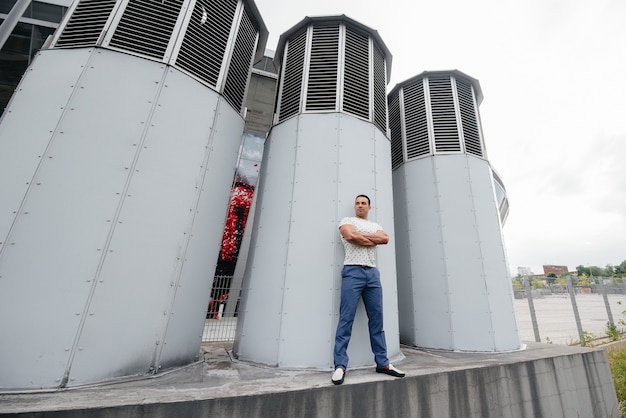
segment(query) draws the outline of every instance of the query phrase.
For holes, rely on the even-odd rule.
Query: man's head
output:
[[[360,218],[367,220],[369,211],[371,208],[370,204],[370,200],[368,196],[361,194],[355,198],[355,202],[354,206],[355,210],[355,215]]]

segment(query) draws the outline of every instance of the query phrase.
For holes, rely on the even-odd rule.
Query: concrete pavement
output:
[[[335,386],[330,382],[331,371],[288,370],[239,362],[230,357],[231,343],[211,343],[202,345],[203,361],[190,366],[150,377],[53,392],[0,393],[0,416],[45,417],[205,417],[209,416],[232,417],[391,417],[395,416],[442,417],[572,417],[618,416],[618,406],[606,354],[603,350],[537,343],[528,343],[526,350],[504,353],[465,353],[422,350],[410,347],[401,347],[406,359],[395,365],[408,375],[401,379],[375,373],[374,368],[348,369],[344,385]]]

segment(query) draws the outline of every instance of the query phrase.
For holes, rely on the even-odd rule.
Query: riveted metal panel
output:
[[[381,202],[369,214],[393,235],[393,208],[391,200],[391,175],[389,141],[371,124],[346,115],[333,113],[324,115],[301,114],[273,128],[265,152],[250,254],[244,289],[245,316],[239,322],[235,351],[241,359],[287,367],[307,367],[329,370],[333,365],[332,353],[338,315],[343,248],[339,237],[338,222],[343,216],[354,216],[354,198],[361,193],[369,194],[374,203],[380,195]],[[385,327],[390,358],[397,359],[404,357],[399,349],[397,318],[397,297],[395,279],[395,261],[392,243],[379,250],[378,257],[384,289]],[[365,311],[359,306],[349,349],[350,367],[373,365]],[[270,273],[277,264],[283,265],[281,281],[274,279]],[[270,316],[251,315],[264,306],[264,312],[272,311]],[[278,315],[274,314],[274,303],[280,304]],[[273,294],[280,294],[278,302]]]
[[[203,157],[204,173],[198,186],[200,191],[193,218],[184,260],[170,310],[170,315],[159,365],[165,368],[189,363],[199,352],[206,314],[216,263],[221,247],[225,219],[228,208],[231,186],[242,136],[244,122],[237,110],[230,106],[224,98],[220,97],[210,137],[202,136],[206,147]],[[208,112],[210,108],[206,102],[188,109],[190,123]],[[180,95],[167,97],[170,105],[175,106],[180,102]],[[163,114],[163,122],[167,123],[170,119]],[[204,129],[210,126],[207,120]],[[189,85],[192,90],[198,89]],[[208,94],[204,101],[208,101]]]
[[[447,276],[450,298],[452,330],[455,349],[493,351],[493,329],[489,312],[489,302],[486,293],[482,255],[476,222],[476,210],[472,196],[472,180],[469,176],[466,157],[462,155],[434,156],[434,166],[436,175],[442,224],[442,233],[445,251]]]
[[[390,197],[392,192],[392,176],[390,164],[391,155],[389,139],[377,128],[373,125],[350,116],[341,114],[339,127],[342,133],[340,141],[339,172],[340,186],[338,192],[338,220],[345,216],[354,216],[354,199],[359,194],[367,194],[370,198],[373,205],[368,218],[378,223],[390,234],[390,244],[377,247],[377,262],[381,275],[381,281],[383,288],[384,326],[387,342],[388,356],[393,360],[403,356],[399,348],[399,333],[397,313],[397,291],[394,243],[393,203]],[[374,363],[369,344],[369,337],[365,312],[361,303],[354,322],[353,335],[348,350],[351,365],[369,365]],[[343,250],[342,248],[340,262],[343,263]]]
[[[333,307],[333,279],[337,270],[333,259],[334,245],[339,238],[337,231],[337,202],[338,174],[337,165],[339,134],[336,114],[300,116],[296,153],[292,210],[286,268],[280,344],[280,352],[285,354],[279,358],[280,364],[304,367],[327,368],[334,341],[330,336],[334,334]],[[320,332],[302,332],[303,324],[309,331],[313,317]]]
[[[0,249],[6,243],[11,226],[15,220],[24,197],[31,187],[33,176],[41,162],[55,132],[59,119],[64,112],[75,84],[84,70],[91,54],[91,50],[84,49],[63,51],[62,55],[45,50],[40,52],[24,75],[0,121],[0,188],[2,195],[0,202]],[[33,115],[37,115],[37,124],[33,123]],[[64,61],[63,68],[57,64]]]
[[[409,311],[416,323],[412,335],[403,336],[403,340],[414,341],[415,345],[426,347],[452,348],[452,332],[450,320],[450,305],[448,285],[446,275],[445,250],[443,241],[439,202],[439,192],[432,159],[419,159],[404,164],[406,210],[408,215],[407,222],[406,242],[396,244],[407,246],[410,254],[411,274],[410,278],[413,286],[412,305],[400,308],[403,315]],[[396,226],[399,230],[403,226],[398,222]],[[400,319],[401,325],[404,320],[402,315]]]
[[[393,172],[394,216],[394,222],[396,258],[399,322],[400,341],[405,344],[416,345],[414,337],[415,317],[414,319],[413,283],[412,279],[413,273],[412,268],[409,238],[410,227],[408,223],[409,216],[408,209],[406,202],[406,170],[401,166]]]
[[[406,234],[399,233],[398,246],[410,245],[410,267],[399,262],[399,289],[409,289],[408,284],[401,284],[409,270],[414,293],[412,298],[400,297],[400,321],[403,332],[402,341],[419,346],[464,351],[505,351],[519,349],[521,345],[519,340],[509,280],[506,276],[506,261],[488,162],[478,158],[464,155],[449,155],[411,161],[396,170],[394,181],[396,205],[406,204]],[[405,315],[416,321],[414,331],[407,325]],[[403,219],[397,219],[396,228],[403,228]]]
[[[89,318],[78,342],[85,349],[76,354],[72,374],[77,384],[110,377],[113,373],[125,375],[147,373],[160,369],[159,355],[162,345],[170,342],[165,337],[166,328],[180,339],[171,342],[177,351],[179,363],[192,362],[199,349],[200,339],[195,339],[195,352],[190,359],[191,341],[199,335],[198,325],[208,301],[211,277],[221,238],[229,193],[243,121],[235,125],[236,132],[226,126],[217,139],[212,134],[216,119],[221,118],[217,93],[168,67],[148,126],[141,140],[134,168],[100,277],[101,283],[90,307],[95,314]],[[192,275],[203,276],[205,282],[198,280],[183,291],[181,277],[186,268],[187,250],[197,212],[198,200],[204,192],[221,205],[210,221],[215,223],[212,236],[200,237],[214,246],[213,251]],[[219,192],[203,182],[208,157],[214,155],[227,177],[216,177],[226,183]],[[173,308],[182,304],[195,311],[197,316],[187,324],[179,324],[187,316]],[[230,156],[213,145],[220,141],[232,142]],[[101,342],[103,330],[108,330],[107,342]]]
[[[467,156],[470,177],[472,181],[472,188],[474,204],[476,209],[476,223],[478,230],[483,261],[485,282],[494,332],[493,338],[496,351],[501,351],[519,349],[521,345],[515,307],[513,290],[499,217],[494,187],[488,162],[483,159]]]
[[[63,372],[70,370],[73,355],[87,348],[75,343],[88,317],[97,313],[90,309],[91,298],[100,283],[100,270],[110,252],[109,243],[115,229],[117,213],[125,197],[125,188],[132,175],[134,160],[138,154],[139,142],[162,78],[163,66],[104,51],[94,51],[88,66],[74,87],[73,94],[67,104],[33,179],[36,186],[26,196],[23,207],[24,217],[16,221],[11,234],[13,245],[11,253],[3,253],[3,279],[20,284],[3,293],[10,301],[3,305],[15,319],[12,328],[15,334],[4,333],[5,337],[14,342],[11,353],[2,357],[16,373],[8,373],[7,385],[15,387],[47,387],[65,384]],[[66,52],[55,51],[57,58],[53,64],[59,66]],[[107,333],[104,329],[98,340],[107,340]],[[101,117],[105,108],[109,118]],[[115,300],[108,300],[112,308]]]
[[[282,311],[285,275],[290,228],[298,131],[298,118],[293,118],[274,128],[266,141],[263,159],[256,196],[257,200],[248,261],[243,284],[242,299],[234,351],[240,359],[274,365],[278,363],[278,345]]]

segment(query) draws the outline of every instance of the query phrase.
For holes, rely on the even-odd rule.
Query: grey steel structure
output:
[[[391,63],[391,55],[377,32],[345,16],[306,17],[280,37],[275,59],[280,70],[275,122],[267,140],[258,190],[251,245],[245,275],[234,353],[241,360],[290,368],[311,368],[325,370],[332,368],[334,339],[338,316],[343,249],[337,225],[342,217],[355,215],[353,207],[355,196],[363,192],[372,198],[373,207],[369,218],[381,224],[391,234],[390,244],[378,248],[378,261],[384,288],[384,323],[389,354],[392,360],[401,359],[397,312],[396,274],[393,238],[393,215],[390,143],[387,133],[387,113],[386,90]],[[350,367],[373,365],[365,312],[361,304],[354,326],[353,338],[349,347]]]
[[[135,375],[144,375],[195,361],[198,355],[215,262],[219,252],[228,200],[244,124],[243,110],[252,62],[262,56],[268,32],[252,0],[183,0],[159,2],[132,0],[82,0],[74,2],[50,43],[29,66],[0,123],[0,317],[12,319],[0,321],[0,389],[38,389],[70,387]]]
[[[507,259],[501,230],[508,208],[503,186],[493,171],[487,158],[478,108],[483,96],[479,82],[458,70],[423,73],[395,86],[388,96],[391,134],[398,280],[401,342],[414,346],[461,351],[509,351],[523,348],[519,334]]]

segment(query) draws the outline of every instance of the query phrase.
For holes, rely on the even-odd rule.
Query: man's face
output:
[[[368,217],[368,213],[370,209],[370,206],[367,199],[363,197],[358,197],[355,201],[355,206],[354,204],[355,212],[356,216],[363,219],[367,219]]]

